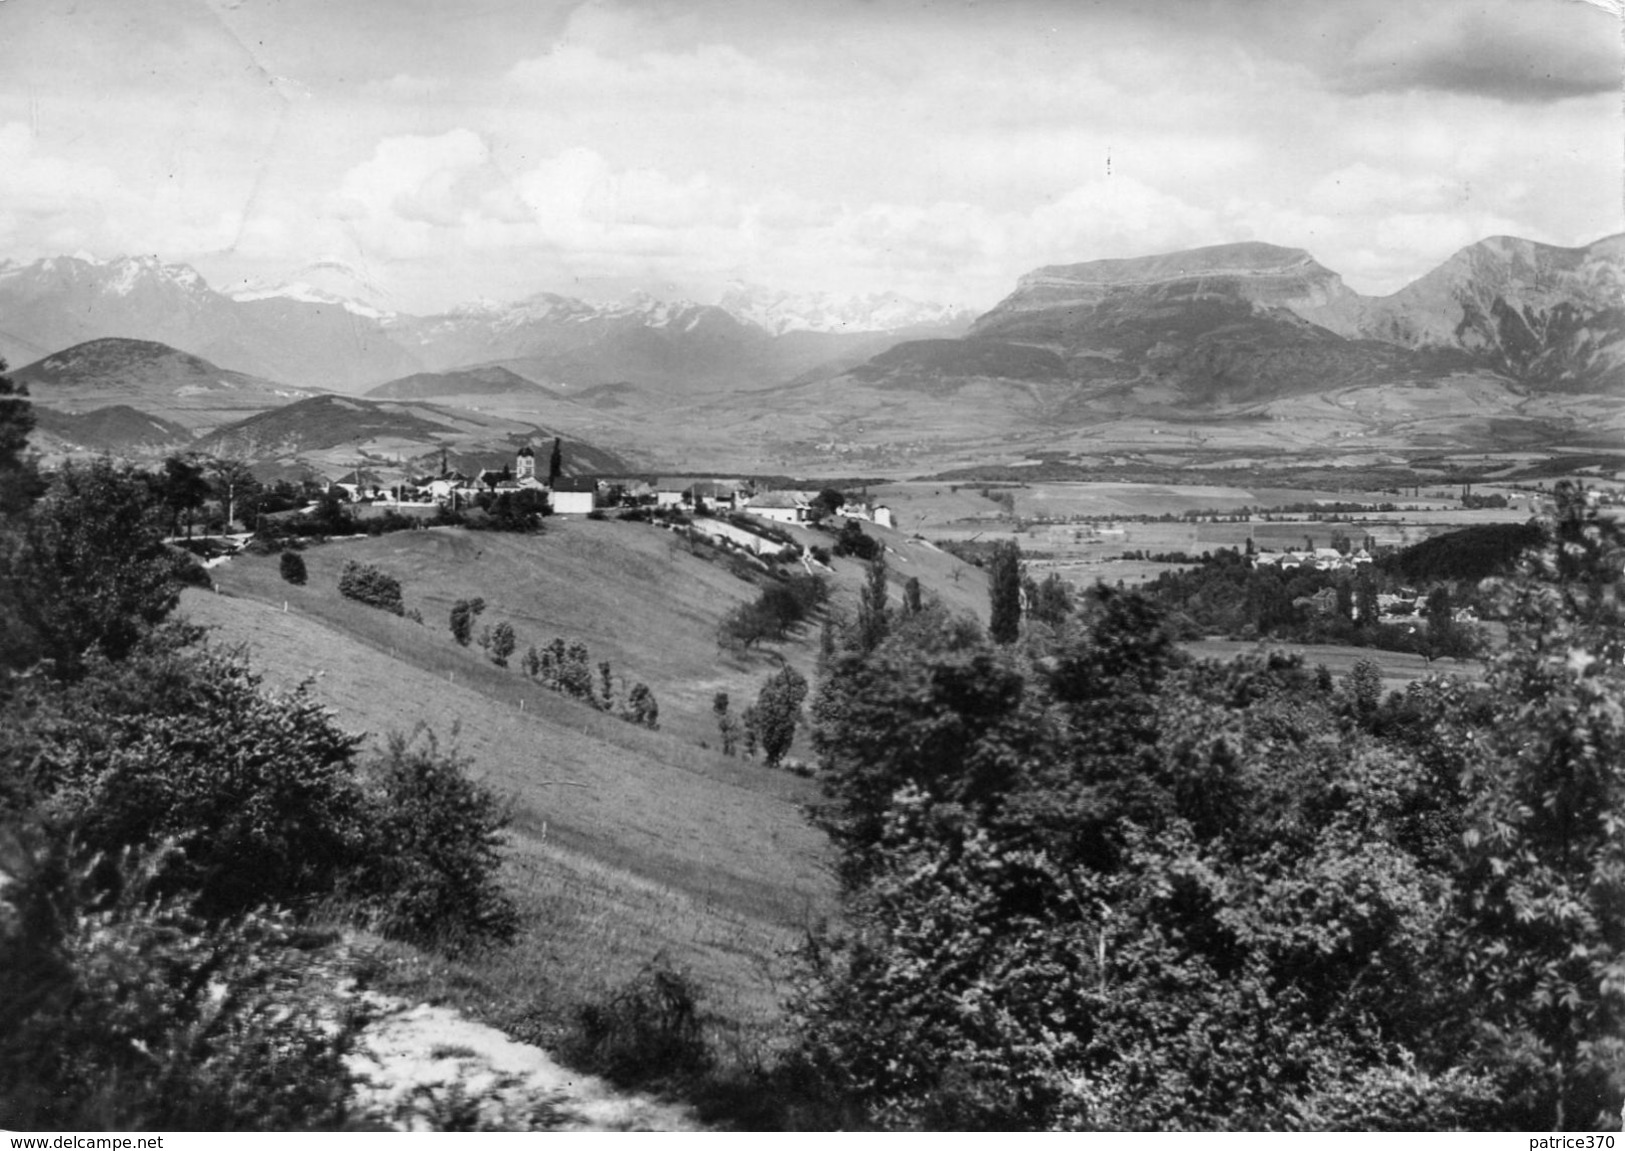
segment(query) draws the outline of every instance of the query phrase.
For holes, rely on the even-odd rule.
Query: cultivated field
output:
[[[1414,496],[1370,491],[1097,482],[959,483],[908,481],[873,486],[870,495],[894,509],[899,530],[936,541],[1017,541],[1036,573],[1053,570],[1080,587],[1101,580],[1133,585],[1153,577],[1170,566],[1142,559],[1123,560],[1124,552],[1194,555],[1225,548],[1244,549],[1250,538],[1259,549],[1277,551],[1330,544],[1334,530],[1358,541],[1369,534],[1377,547],[1403,547],[1473,523],[1525,521],[1532,512],[1527,495],[1507,490],[1513,506],[1503,509],[1464,510],[1455,491],[1426,488]],[[1307,513],[1276,513],[1242,522],[1163,520],[1158,517],[1194,512],[1220,516],[1243,508],[1264,509],[1319,503],[1395,504],[1398,511],[1356,513],[1336,523]],[[1481,495],[1501,490],[1480,487]]]

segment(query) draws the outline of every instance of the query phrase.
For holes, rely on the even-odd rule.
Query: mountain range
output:
[[[507,366],[538,382],[576,388],[623,381],[682,391],[776,382],[830,360],[856,364],[908,333],[963,331],[971,317],[962,310],[912,302],[890,294],[859,299],[772,294],[760,289],[735,288],[723,306],[661,301],[644,295],[606,306],[544,292],[511,304],[475,303],[439,315],[415,316],[344,297],[301,280],[281,285],[238,285],[228,293],[215,290],[192,268],[143,256],[100,261],[85,257],[56,257],[25,264],[0,261],[0,355],[13,365],[25,364],[67,347],[107,336],[157,341],[234,370],[295,386],[354,392],[412,374],[491,364]]]
[[[941,343],[894,348],[862,373],[917,386],[1003,373],[1017,379],[1054,380],[1155,390],[1179,403],[1238,402],[1359,383],[1413,381],[1482,369],[1525,387],[1611,394],[1625,394],[1625,237],[1616,236],[1573,250],[1501,236],[1475,244],[1392,296],[1362,297],[1304,251],[1260,243],[1220,245],[1167,255],[1040,268],[1022,278],[1012,294],[979,318],[958,346],[963,360],[945,362]]]
[[[390,401],[435,401],[565,433],[667,465],[703,460],[781,467],[841,453],[881,461],[958,446],[979,453],[1046,447],[1083,451],[1179,425],[1186,435],[1288,450],[1464,446],[1490,448],[1603,440],[1625,428],[1625,235],[1572,249],[1498,236],[1471,245],[1391,296],[1363,297],[1303,250],[1250,241],[1145,257],[1045,266],[1022,276],[1009,296],[981,316],[888,294],[842,298],[733,284],[715,306],[637,296],[608,306],[544,292],[511,304],[474,303],[435,316],[412,316],[304,282],[213,291],[192,269],[144,257],[99,262],[70,257],[0,266],[0,352],[35,361],[17,373],[43,403],[77,415],[110,401],[201,431],[230,422],[232,403],[269,407],[328,389]],[[77,390],[62,383],[69,344],[79,361],[106,335],[123,336],[121,378],[80,365]],[[165,346],[167,357],[135,350],[137,340]]]

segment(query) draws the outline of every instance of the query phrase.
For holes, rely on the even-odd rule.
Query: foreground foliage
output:
[[[240,1130],[335,1129],[348,1126],[351,1077],[343,1060],[362,1021],[334,992],[332,938],[298,928],[285,914],[251,913],[222,920],[199,916],[186,900],[153,897],[151,881],[168,851],[84,860],[59,844],[11,840],[5,855],[8,888],[0,912],[0,968],[8,972],[7,993],[0,1005],[0,1125],[9,1129]]]
[[[816,815],[837,846],[849,928],[811,936],[796,1004],[805,1065],[876,1126],[944,1128],[1355,1129],[1596,1127],[1615,1121],[1625,1083],[1625,602],[1621,531],[1564,489],[1540,550],[1499,593],[1515,625],[1483,688],[1437,678],[1382,703],[1358,676],[1339,686],[1288,656],[1260,656],[1231,665],[1182,663],[1150,602],[1100,588],[1078,614],[999,646],[915,618],[868,653],[856,642],[830,660],[813,706],[826,800]]]

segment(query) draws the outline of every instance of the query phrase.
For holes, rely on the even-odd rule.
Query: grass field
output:
[[[690,971],[711,996],[710,1005],[749,1046],[773,1041],[790,949],[807,926],[835,911],[826,847],[803,813],[818,793],[811,781],[718,753],[712,695],[728,690],[736,713],[753,700],[761,681],[784,661],[814,675],[816,629],[742,657],[723,655],[713,639],[720,617],[758,592],[715,557],[650,524],[552,519],[543,535],[526,537],[435,528],[307,548],[308,584],[298,588],[281,580],[276,557],[241,556],[212,570],[218,591],[187,590],[182,614],[211,628],[215,643],[242,647],[273,688],[307,681],[345,728],[382,736],[424,724],[470,759],[473,773],[514,802],[508,876],[528,923],[516,946],[457,963],[398,948],[397,992],[456,1003],[521,1038],[544,1041],[556,1035],[577,1005],[601,997],[659,955]],[[648,683],[660,703],[660,730],[651,732],[550,692],[518,669],[518,655],[555,637],[580,640],[623,681]],[[956,609],[987,614],[982,573],[926,543],[865,525],[888,543],[894,586],[916,574]],[[479,623],[511,622],[520,640],[513,667],[503,669],[453,640],[447,622],[452,602],[477,595],[489,604]],[[340,569],[350,558],[378,566],[401,580],[406,607],[422,612],[422,625],[345,599],[336,590]],[[834,610],[850,610],[867,569],[855,560],[836,559],[830,573]],[[796,529],[806,542],[831,542],[827,535]],[[791,754],[809,755],[803,732]]]

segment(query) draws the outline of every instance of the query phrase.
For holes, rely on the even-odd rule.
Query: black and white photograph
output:
[[[1625,1123],[1625,1],[1553,0],[0,0],[0,1125],[15,1147],[203,1151],[183,1133],[650,1132],[691,1141],[726,1132],[1519,1132],[1494,1146],[1609,1151]]]

